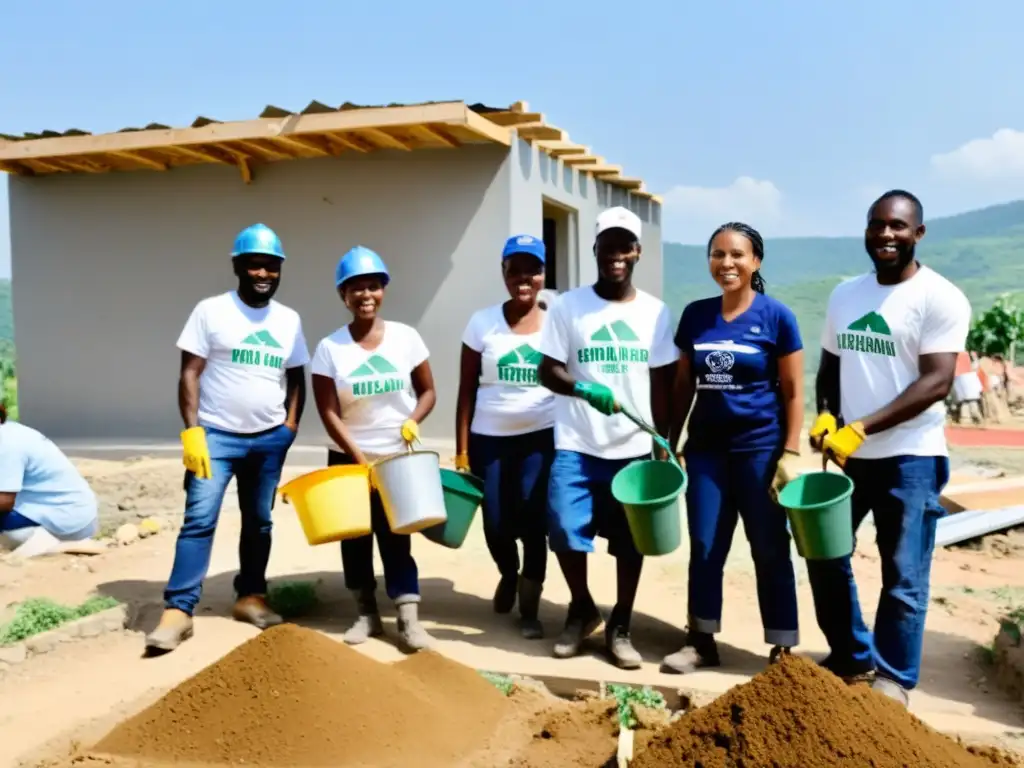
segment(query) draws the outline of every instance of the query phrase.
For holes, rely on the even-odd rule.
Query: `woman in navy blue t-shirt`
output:
[[[769,658],[771,663],[798,643],[796,586],[785,512],[775,503],[775,492],[793,473],[786,465],[799,453],[803,415],[802,342],[794,313],[782,303],[764,294],[764,282],[759,271],[764,254],[761,234],[743,223],[727,223],[715,231],[707,247],[711,275],[722,289],[722,296],[692,302],[683,310],[674,341],[681,351],[674,398],[673,445],[677,444],[689,413],[689,422],[683,454],[689,478],[686,500],[691,547],[688,589],[688,631],[685,647],[663,659],[663,666],[678,673],[721,664],[714,635],[720,631],[724,568],[738,518],[742,520],[752,553],[765,641],[773,646]]]

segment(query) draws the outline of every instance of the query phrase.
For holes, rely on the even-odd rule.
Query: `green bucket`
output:
[[[644,556],[656,556],[668,554],[676,550],[681,544],[681,514],[679,497],[685,490],[687,483],[687,475],[676,461],[641,460],[631,463],[614,475],[611,487],[614,498],[623,505],[631,534],[637,550]]]
[[[447,515],[446,522],[423,530],[423,535],[433,542],[452,549],[458,549],[463,545],[475,516],[484,496],[482,480],[470,474],[442,468],[440,472],[444,503]]]
[[[814,472],[799,476],[788,483],[779,494],[778,503],[786,509],[798,553],[807,560],[831,560],[851,555],[854,548],[851,499],[854,488],[853,481],[844,474],[827,472]]]

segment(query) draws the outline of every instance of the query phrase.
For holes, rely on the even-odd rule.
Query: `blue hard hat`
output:
[[[546,249],[543,240],[530,235],[514,235],[506,240],[502,253],[502,261],[507,260],[517,253],[525,253],[534,256],[544,265],[546,258]]]
[[[338,262],[335,273],[336,287],[341,285],[351,278],[368,275],[381,275],[383,285],[387,285],[390,279],[389,272],[384,262],[378,254],[372,250],[363,246],[356,246],[347,252]]]
[[[262,223],[257,223],[246,228],[237,235],[231,255],[232,258],[247,254],[263,254],[285,260],[285,253],[280,239],[274,231]]]

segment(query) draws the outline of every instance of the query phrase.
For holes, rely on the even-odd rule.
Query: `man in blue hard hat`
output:
[[[266,572],[271,546],[271,512],[285,457],[294,440],[305,401],[305,366],[310,358],[298,313],[272,299],[279,286],[285,253],[278,235],[264,224],[254,224],[238,234],[231,255],[238,289],[199,301],[177,341],[181,354],[178,404],[185,428],[181,435],[185,476],[186,504],[183,525],[178,537],[173,568],[164,594],[165,610],[158,627],[145,638],[149,652],[169,652],[193,635],[193,615],[210,562],[213,538],[227,486],[235,477],[241,514],[240,565],[234,584],[237,597],[232,616],[263,629],[283,621],[266,605]]]

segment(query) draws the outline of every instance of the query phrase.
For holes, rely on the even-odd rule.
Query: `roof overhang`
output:
[[[591,154],[585,146],[571,142],[564,131],[547,123],[542,114],[529,112],[524,101],[505,109],[455,102],[368,107],[346,104],[336,108],[314,101],[299,114],[268,105],[257,119],[225,123],[199,116],[189,128],[175,128],[156,124],[97,135],[78,130],[0,137],[0,171],[20,175],[44,175],[56,173],[102,173],[121,170],[145,170],[166,171],[176,167],[211,163],[238,167],[245,182],[252,181],[253,168],[262,163],[354,153],[367,153],[385,149],[408,151],[430,148],[458,148],[466,145],[493,144],[509,146],[516,134],[548,154],[584,173],[647,198],[659,199],[643,189],[642,180],[623,176],[621,168]]]

